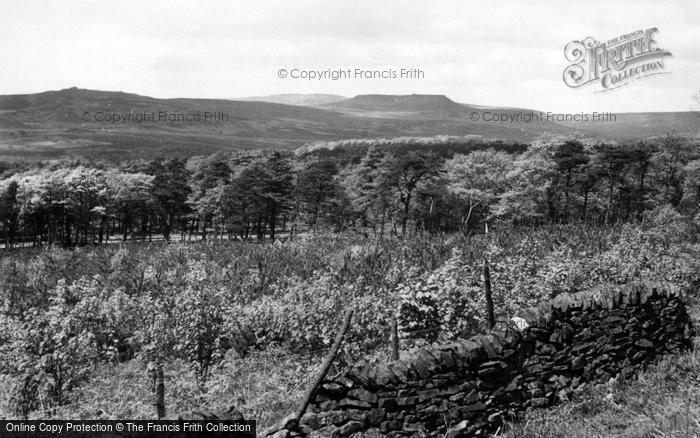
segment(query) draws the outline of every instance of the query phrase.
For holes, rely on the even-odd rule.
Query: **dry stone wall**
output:
[[[488,334],[415,351],[398,361],[379,365],[357,367],[338,377],[325,381],[299,424],[290,416],[260,436],[280,437],[299,436],[322,437],[429,436],[466,437],[487,435],[508,419],[518,418],[527,408],[544,407],[562,399],[585,383],[606,383],[612,378],[631,376],[641,366],[664,354],[678,352],[691,347],[692,327],[680,290],[668,284],[636,283],[623,286],[609,286],[586,292],[562,295],[537,308],[519,311],[509,323],[498,326]]]

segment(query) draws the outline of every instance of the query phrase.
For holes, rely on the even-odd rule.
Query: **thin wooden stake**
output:
[[[484,258],[484,268],[483,272],[484,276],[485,296],[487,309],[487,315],[488,319],[489,329],[493,329],[496,323],[495,316],[493,299],[492,295],[492,291],[490,271],[487,255],[485,253]],[[488,223],[485,223],[485,234],[488,240],[489,229]]]
[[[496,323],[495,317],[494,306],[492,295],[491,281],[489,265],[487,260],[485,257],[484,262],[484,275],[485,295],[487,310],[489,329],[493,329]]]
[[[323,381],[339,349],[343,339],[350,325],[350,322],[354,312],[351,308],[346,312],[344,322],[342,328],[337,334],[331,349],[327,355],[317,376],[313,384],[306,393],[302,403],[299,408],[296,414],[297,421],[300,421],[312,399]]]
[[[398,326],[398,318],[394,317],[392,324],[392,360],[399,360],[399,349]]]
[[[155,385],[154,390],[155,394],[155,400],[154,402],[157,413],[158,418],[160,419],[165,417],[165,399],[164,376],[163,366],[162,362],[158,362],[156,366],[155,375]]]

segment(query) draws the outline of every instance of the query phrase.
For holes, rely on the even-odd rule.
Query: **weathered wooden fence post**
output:
[[[486,257],[484,259],[484,275],[485,295],[487,311],[487,315],[488,319],[489,329],[493,329],[496,323],[495,317],[494,306],[492,295],[492,289],[491,284],[490,271],[488,261]]]
[[[158,361],[156,365],[155,373],[154,398],[155,398],[154,403],[156,410],[158,419],[165,418],[165,394],[164,375],[163,366],[162,362]]]
[[[495,316],[491,282],[490,269],[487,255],[485,252],[484,257],[484,266],[483,273],[484,279],[485,297],[487,310],[487,314],[489,329],[493,329],[496,323]],[[485,227],[485,235],[488,243],[488,225],[486,222]]]
[[[343,339],[350,325],[350,322],[354,312],[351,308],[346,312],[343,325],[341,329],[337,334],[331,349],[327,355],[317,376],[312,386],[308,389],[300,406],[296,414],[296,420],[299,421],[304,414],[313,397],[321,384],[331,365],[333,360],[339,349]]]
[[[399,349],[398,326],[398,316],[394,316],[392,323],[392,360],[399,360]]]

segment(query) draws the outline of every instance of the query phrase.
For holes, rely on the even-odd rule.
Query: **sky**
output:
[[[143,1],[24,0],[20,2],[0,1],[0,94],[23,94],[74,87],[127,92],[162,98],[175,97],[230,98],[288,93],[327,93],[351,96],[362,94],[443,94],[456,101],[478,105],[528,108],[562,113],[605,112],[685,111],[698,108],[692,97],[700,88],[700,1],[684,0],[670,2],[641,0],[517,1],[387,1],[367,0]],[[569,63],[564,56],[565,44],[591,36],[600,42],[651,26],[659,29],[655,36],[658,46],[673,53],[665,59],[665,74],[645,78],[613,91],[597,93],[595,87],[567,88],[561,77]],[[422,77],[413,79],[381,78],[302,79],[289,76],[311,70],[395,70],[398,75],[401,69],[421,69]],[[280,68],[289,72],[286,78],[279,77]]]

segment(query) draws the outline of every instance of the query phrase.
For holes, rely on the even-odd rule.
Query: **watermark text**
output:
[[[119,124],[134,123],[139,124],[148,122],[163,123],[217,123],[226,122],[230,120],[229,114],[219,111],[170,112],[166,111],[117,112],[97,111],[94,112],[84,111],[81,116],[82,121],[87,122],[93,122],[113,124]]]
[[[506,124],[509,123],[528,123],[563,122],[581,122],[608,123],[617,121],[617,115],[611,112],[571,113],[537,112],[539,111],[472,111],[469,115],[469,119],[474,122],[480,121],[492,123]]]
[[[279,79],[289,79],[315,81],[331,80],[329,81],[350,80],[402,80],[425,79],[425,71],[420,68],[413,67],[397,68],[339,68],[311,69],[292,67],[294,68],[281,68],[276,72]]]

